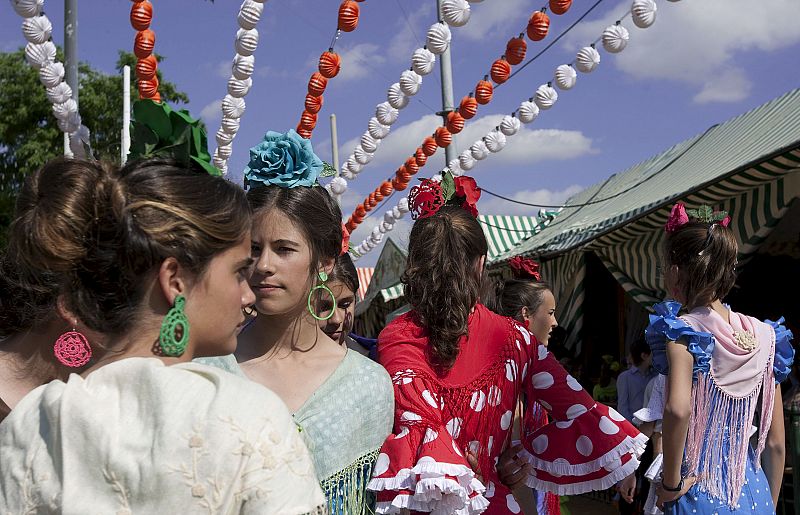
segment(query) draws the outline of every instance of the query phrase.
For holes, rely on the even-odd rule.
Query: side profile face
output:
[[[355,293],[344,283],[340,281],[332,281],[327,284],[333,293],[336,300],[336,308],[332,316],[327,320],[319,320],[319,327],[332,339],[340,343],[343,342],[343,338],[351,331],[354,317],[355,303]],[[331,312],[332,306],[330,295],[326,292],[320,290],[320,297],[317,304],[318,312],[318,316],[325,317]]]
[[[245,319],[242,311],[245,307],[253,304],[255,297],[249,286],[248,281],[253,260],[250,255],[250,238],[249,233],[239,244],[221,253],[214,257],[196,283],[187,290],[185,312],[190,324],[190,343],[193,347],[195,356],[212,356],[230,354],[236,349],[237,335]]]
[[[251,251],[254,262],[250,285],[255,295],[255,309],[260,313],[267,315],[277,315],[293,313],[306,309],[307,299],[311,286],[309,272],[311,264],[311,248],[302,230],[283,213],[276,208],[267,212],[257,215],[254,220]]]
[[[542,302],[535,312],[529,314],[524,318],[528,321],[529,329],[541,344],[547,346],[549,341],[552,330],[558,325],[555,315],[555,310],[556,306],[555,299],[551,291],[545,290],[543,294]]]

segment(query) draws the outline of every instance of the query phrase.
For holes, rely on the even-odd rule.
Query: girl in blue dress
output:
[[[657,304],[645,334],[653,352],[654,367],[667,376],[666,399],[663,421],[663,471],[658,493],[666,514],[774,514],[783,473],[785,453],[784,422],[780,388],[775,385],[787,377],[794,357],[790,332],[778,322],[762,321],[733,311],[721,301],[734,285],[737,254],[737,244],[725,213],[713,212],[708,207],[687,211],[681,202],[674,207],[666,227],[665,278],[669,293],[675,300]]]

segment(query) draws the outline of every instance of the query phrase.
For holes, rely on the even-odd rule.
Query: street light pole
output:
[[[64,45],[65,53],[65,71],[66,81],[72,91],[72,97],[77,105],[79,101],[78,51],[77,36],[78,29],[77,10],[77,0],[65,0],[64,5],[64,25],[65,41]],[[71,158],[72,154],[69,143],[69,135],[64,132],[64,155]]]
[[[448,113],[454,110],[454,100],[452,80],[451,53],[450,54],[451,44],[439,57],[442,93],[442,110],[440,114],[443,118],[443,126],[446,122]],[[453,135],[453,140],[445,149],[446,166],[452,159],[456,158],[455,139],[455,135]],[[436,0],[438,17],[440,22],[443,18],[441,5],[443,0]]]

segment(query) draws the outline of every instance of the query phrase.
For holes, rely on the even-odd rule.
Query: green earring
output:
[[[189,322],[184,312],[185,302],[184,296],[178,295],[175,299],[173,307],[169,310],[162,323],[159,338],[159,344],[163,353],[168,356],[175,357],[181,356],[185,351],[189,338]]]
[[[323,321],[330,319],[334,315],[337,305],[335,296],[328,286],[324,283],[328,280],[327,272],[321,271],[318,275],[321,284],[313,287],[309,293],[307,303],[308,311],[316,320]],[[324,317],[320,317],[314,310],[312,306],[312,298],[315,291],[323,288],[330,296],[332,301],[332,307],[330,313]]]

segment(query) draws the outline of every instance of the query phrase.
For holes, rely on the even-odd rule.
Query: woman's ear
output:
[[[321,265],[318,272],[325,272],[329,277],[332,273],[333,269],[335,265],[335,258],[322,258]]]
[[[175,304],[175,298],[179,295],[186,295],[187,283],[186,271],[174,257],[169,257],[162,262],[158,270],[157,280],[158,286],[166,301],[171,306]]]
[[[74,329],[77,324],[77,316],[67,307],[67,303],[64,295],[58,295],[56,302],[56,311],[59,317],[69,326]]]
[[[528,307],[527,306],[523,306],[520,311],[520,316],[524,319],[530,316],[530,311]]]

